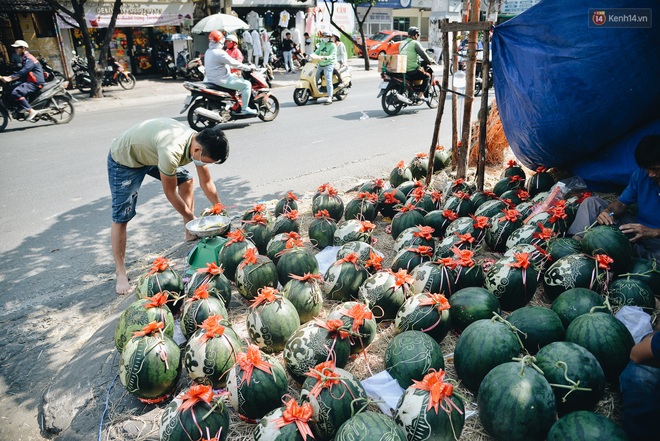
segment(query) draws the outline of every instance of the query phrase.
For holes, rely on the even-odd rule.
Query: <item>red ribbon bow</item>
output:
[[[212,386],[208,385],[193,384],[188,391],[178,397],[184,401],[179,408],[180,413],[185,411],[188,409],[193,407],[196,403],[200,402],[204,402],[208,404],[213,400],[214,396]]]
[[[205,283],[201,285],[195,290],[193,297],[192,296],[189,300],[190,302],[199,300],[208,299],[210,295],[208,291],[208,285],[209,284]]]
[[[517,166],[517,162],[514,160],[509,160],[508,163],[508,168],[510,168],[516,166]]]
[[[536,172],[538,173],[542,173],[546,171],[547,170],[546,167],[542,166],[540,166],[536,168]]]
[[[334,265],[340,265],[344,263],[352,263],[357,271],[359,269],[358,265],[359,261],[359,253],[355,252],[351,252],[353,253],[350,253],[345,257],[336,261]]]
[[[137,331],[133,332],[133,336],[136,337],[150,335],[156,332],[160,331],[164,329],[164,322],[160,322],[152,321],[147,325],[143,327],[141,331]]]
[[[597,254],[594,256],[596,261],[597,261],[598,267],[600,269],[610,270],[611,266],[611,264],[615,262],[612,258],[605,254]]]
[[[433,236],[432,237],[432,233],[435,231],[432,227],[426,226],[417,226],[418,230],[413,233],[413,236],[422,238],[426,240],[431,240]]]
[[[240,269],[246,266],[247,265],[252,265],[257,263],[258,261],[258,255],[257,251],[253,248],[248,248],[245,252],[243,256],[243,260],[239,265]]]
[[[151,308],[159,307],[165,305],[167,302],[168,297],[167,293],[159,292],[154,295],[154,296],[144,298],[149,302],[144,305],[144,307],[148,309]]]
[[[421,152],[416,154],[416,158],[427,158],[429,154]]]
[[[224,212],[226,208],[222,203],[217,203],[219,204],[216,204],[208,210],[208,213],[211,214],[216,215],[220,215]]]
[[[464,234],[460,234],[457,232],[453,233],[460,239],[456,242],[457,245],[466,244],[472,244],[475,240],[475,238],[469,233]]]
[[[342,308],[341,311],[342,314],[353,319],[352,329],[355,333],[359,333],[359,328],[364,324],[365,320],[373,319],[373,313],[369,311],[366,305],[359,303],[357,303],[348,310]]]
[[[214,262],[211,262],[206,264],[206,268],[201,268],[196,271],[199,273],[207,273],[215,276],[221,274],[225,271]]]
[[[376,225],[369,221],[360,221],[361,226],[360,228],[360,232],[364,233],[365,232],[370,232],[374,230],[376,226]]]
[[[268,374],[272,373],[271,369],[272,365],[263,359],[261,352],[258,346],[251,343],[248,347],[246,352],[239,352],[237,355],[237,362],[240,368],[245,374],[242,379],[241,383],[246,382],[249,386],[254,368],[256,368]]]
[[[298,210],[291,210],[289,211],[282,214],[282,215],[287,218],[294,221],[298,219],[299,217],[299,215]]]
[[[470,250],[462,250],[456,247],[452,247],[451,250],[457,257],[455,261],[457,265],[464,267],[471,267],[475,265],[473,257],[474,256],[474,252]]]
[[[551,239],[554,235],[554,231],[552,229],[544,227],[544,225],[540,222],[539,221],[538,226],[538,227],[540,231],[532,234],[532,237],[545,241],[547,241]]]
[[[282,413],[282,417],[276,419],[274,422],[276,428],[280,428],[292,423],[295,423],[304,441],[309,437],[314,438],[314,437],[308,424],[309,419],[312,417],[313,411],[311,404],[307,403],[300,405],[292,397],[285,405],[285,409]]]
[[[402,169],[405,168],[405,162],[402,160],[397,163],[397,167],[398,169]]]
[[[505,219],[510,222],[515,222],[519,220],[520,214],[516,209],[506,209],[501,211],[505,214],[504,219]]]
[[[302,276],[301,276],[293,274],[289,274],[289,277],[296,280],[303,282],[322,281],[323,277],[319,274],[306,273]]]
[[[153,262],[150,270],[146,276],[150,276],[157,273],[165,271],[169,266],[169,262],[168,259],[161,256],[161,257],[156,258]]]
[[[481,230],[486,228],[489,224],[489,218],[485,216],[478,216],[470,215],[470,217],[474,220],[473,225],[475,229]]]
[[[509,182],[512,183],[523,181],[523,179],[521,176],[517,175],[514,175],[509,177]]]
[[[317,382],[310,391],[310,395],[317,397],[324,388],[331,390],[333,386],[341,382],[341,376],[334,371],[335,367],[335,362],[331,360],[329,361],[323,362],[310,369],[305,375],[315,379]]]
[[[397,190],[396,189],[389,192],[384,193],[384,203],[387,204],[397,204],[400,202],[399,201],[395,196],[397,192]]]
[[[332,319],[324,321],[319,319],[315,319],[315,323],[319,326],[331,332],[337,332],[341,339],[348,337],[349,333],[341,328],[345,326],[342,320],[338,319]]]
[[[208,339],[223,336],[225,328],[220,322],[222,320],[222,316],[218,315],[213,315],[204,320],[200,327],[206,331],[200,340],[205,343]]]
[[[404,269],[399,269],[396,273],[389,268],[388,272],[395,277],[395,285],[398,289],[402,286],[409,286],[415,282],[415,278],[411,275]]]
[[[434,306],[437,310],[439,312],[450,309],[450,305],[446,297],[442,294],[438,294],[426,293],[424,297],[421,299],[419,304],[425,306]]]
[[[378,270],[382,269],[382,265],[383,257],[373,251],[370,250],[369,258],[366,260],[365,265],[367,267],[375,269],[373,270]]]
[[[326,218],[330,218],[330,215],[327,209],[322,209],[324,210],[320,210],[315,214],[315,218],[319,219]]]
[[[449,209],[445,209],[442,213],[442,216],[446,219],[453,221],[457,219],[458,219],[459,215],[454,211]]]
[[[275,288],[271,287],[265,287],[260,289],[257,297],[255,298],[250,306],[251,308],[255,308],[263,304],[268,304],[274,302],[278,297],[279,292]]]
[[[514,268],[519,268],[526,269],[530,267],[531,265],[528,253],[514,253],[514,257],[516,261],[507,265]]]
[[[288,192],[286,198],[289,200],[297,201],[298,199],[298,197],[294,194],[292,192]]]
[[[227,234],[227,238],[230,239],[225,243],[225,247],[235,243],[244,242],[245,238],[243,230],[239,229],[237,229]]]
[[[442,370],[436,372],[432,370],[429,374],[425,375],[422,381],[413,380],[414,384],[410,387],[429,392],[430,396],[426,411],[429,411],[432,407],[438,414],[438,407],[448,413],[455,409],[460,413],[463,413],[450,398],[453,394],[453,385],[444,382],[445,372]]]

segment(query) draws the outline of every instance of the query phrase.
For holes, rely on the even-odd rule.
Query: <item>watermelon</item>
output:
[[[181,308],[182,301],[176,299],[183,293],[183,281],[180,275],[171,268],[168,259],[162,257],[158,257],[153,261],[152,266],[149,272],[139,277],[136,284],[135,293],[138,300],[153,296],[159,292],[168,292],[171,302],[166,304],[175,316]]]
[[[314,255],[309,249],[295,247],[287,249],[281,254],[276,266],[277,267],[278,279],[281,285],[285,285],[291,279],[291,275],[303,276],[308,273],[313,274],[318,274],[318,263]]]
[[[443,240],[437,243],[433,258],[438,260],[449,257],[453,257],[456,253],[455,249],[462,250],[472,250],[478,244],[473,236],[469,233],[463,234],[454,233],[454,234],[446,236]]]
[[[440,171],[446,167],[451,163],[451,151],[445,149],[441,146],[436,146],[433,163],[434,165],[434,172]]]
[[[479,388],[477,399],[480,420],[486,431],[496,439],[501,440],[519,441],[544,440],[547,433],[555,420],[555,398],[552,390],[547,380],[533,368],[521,362],[506,362],[492,369],[485,377]]]
[[[378,207],[379,212],[383,215],[383,217],[391,218],[395,215],[397,211],[397,207],[405,205],[406,201],[406,196],[399,189],[394,188],[389,190],[382,193],[379,198]]]
[[[453,441],[459,439],[465,422],[465,414],[463,402],[453,391],[453,385],[444,382],[445,372],[441,370],[427,374],[422,381],[406,389],[398,404],[394,414],[394,422],[404,430],[410,440],[427,439],[442,441]]]
[[[294,210],[283,213],[276,218],[272,226],[271,234],[274,236],[278,234],[294,232],[298,233],[300,230],[300,224],[299,213],[297,210]]]
[[[334,233],[334,246],[340,246],[353,241],[359,241],[367,243],[371,243],[371,239],[372,233],[375,228],[374,224],[368,221],[361,221],[354,219],[350,219],[339,223]]]
[[[409,168],[412,174],[413,179],[421,180],[425,179],[428,172],[428,168],[429,162],[428,154],[424,153],[418,153],[409,164]]]
[[[413,384],[413,380],[421,381],[428,372],[432,369],[438,370],[444,368],[444,360],[442,351],[438,343],[430,336],[420,331],[410,330],[401,333],[394,337],[388,346],[385,352],[385,367],[391,376],[395,379],[402,388],[407,388]]]
[[[291,192],[288,192],[286,196],[280,199],[277,203],[274,210],[274,216],[277,217],[283,214],[294,210],[298,210],[298,203],[297,205],[298,197]]]
[[[295,306],[288,300],[280,295],[276,288],[263,288],[252,304],[246,318],[246,326],[250,340],[266,353],[272,353],[282,351],[286,342],[300,325],[300,320]]]
[[[361,409],[367,402],[366,392],[360,381],[356,379],[354,375],[340,368],[336,368],[332,362],[325,362],[318,365],[307,374],[308,378],[303,383],[301,393],[301,402],[310,402],[313,412],[310,426],[316,439],[330,440],[334,438],[339,427]]]
[[[357,298],[358,290],[363,283],[369,276],[368,272],[360,261],[358,253],[352,253],[345,257],[334,262],[327,270],[324,277],[325,282],[323,287],[326,297],[331,300],[347,301],[352,298]]]
[[[574,319],[583,314],[587,314],[595,307],[604,306],[604,300],[597,292],[584,288],[572,288],[559,295],[553,302],[551,308],[560,318],[566,329]]]
[[[419,225],[424,225],[424,216],[419,212],[415,210],[413,206],[406,204],[405,206],[401,207],[399,212],[392,218],[391,229],[391,234],[393,239],[396,240],[401,233],[407,229]]]
[[[518,176],[526,180],[526,175],[523,168],[514,160],[510,160],[507,164],[507,167],[502,171],[501,178],[509,177],[514,176]]]
[[[465,250],[453,249],[455,256],[454,264],[455,282],[458,289],[469,287],[481,287],[484,285],[485,277],[482,266],[478,265],[477,264],[474,259],[474,252],[470,250]]]
[[[362,352],[372,343],[376,336],[377,332],[377,324],[372,312],[365,304],[358,302],[345,302],[332,310],[328,316],[329,320],[337,319],[342,320],[346,327],[350,328],[353,334],[349,336],[351,346],[351,354],[354,355]]]
[[[482,319],[469,324],[460,336],[454,350],[454,365],[458,376],[466,387],[472,391],[477,391],[484,378],[494,367],[507,362],[519,355],[521,349],[519,341],[514,332],[507,324],[491,319]]]
[[[533,196],[532,197],[531,201],[537,204],[539,204],[543,202],[547,199],[550,194],[549,191],[543,191],[531,196]]]
[[[330,216],[337,222],[341,221],[344,211],[344,204],[342,200],[338,195],[338,191],[328,184],[324,184],[319,187],[318,191],[313,198],[312,203],[312,213],[316,213],[320,210],[327,210]]]
[[[416,330],[424,332],[431,336],[436,342],[441,342],[448,333],[451,328],[451,318],[450,305],[445,296],[441,294],[420,293],[413,296],[406,300],[397,313],[395,321],[395,326],[398,332],[404,332],[410,330]]]
[[[350,241],[341,246],[337,253],[336,259],[342,259],[353,253],[358,253],[359,259],[365,265],[367,261],[372,258],[372,253],[379,254],[377,250],[372,246],[364,242],[356,241]]]
[[[530,195],[534,196],[540,193],[549,191],[555,185],[555,181],[551,174],[546,171],[545,167],[538,167],[536,170],[537,173],[531,176],[527,181],[527,189]]]
[[[633,258],[629,266],[626,270],[626,273],[619,275],[622,277],[639,280],[645,283],[654,290],[654,295],[660,296],[660,271],[657,267],[657,263],[655,259],[649,259]]]
[[[511,311],[525,306],[533,297],[537,286],[537,271],[529,261],[529,257],[525,252],[511,257],[503,257],[492,265],[487,271],[485,279],[484,287],[490,291],[498,298],[501,308],[506,311]]]
[[[502,201],[498,199],[493,199],[485,202],[476,209],[474,213],[475,216],[482,216],[490,218],[500,213],[507,208],[507,205]]]
[[[378,195],[376,194],[365,192],[359,192],[356,197],[347,203],[344,212],[344,219],[347,220],[353,219],[362,220],[375,221],[378,212],[377,207]]]
[[[504,192],[500,197],[503,200],[508,200],[513,205],[517,206],[522,203],[527,201],[529,198],[529,194],[525,190],[521,189],[516,189],[510,190]]]
[[[322,321],[317,319],[298,328],[285,344],[283,355],[285,366],[295,381],[301,383],[305,380],[305,376],[309,370],[320,363],[333,359],[337,367],[344,368],[350,356],[350,344],[344,323],[340,320],[332,320]]]
[[[385,180],[377,178],[360,185],[359,192],[366,192],[378,195],[379,197],[385,189]]]
[[[268,243],[272,237],[272,232],[268,225],[267,220],[264,216],[257,214],[251,220],[243,221],[242,227],[245,232],[246,238],[253,242],[257,248],[259,254],[265,255],[267,252],[267,247]]]
[[[448,258],[446,264],[440,261],[431,261],[422,263],[415,268],[411,274],[414,280],[412,287],[412,291],[416,293],[428,292],[432,294],[442,294],[449,298],[457,289],[455,281],[455,275],[453,271],[455,267],[454,262]]]
[[[217,389],[225,386],[227,373],[235,363],[238,351],[242,348],[243,342],[236,332],[223,321],[220,316],[211,316],[203,322],[201,326],[189,339],[184,350],[184,364],[190,378],[194,381],[201,384],[209,384]]]
[[[386,441],[407,441],[405,432],[390,418],[382,414],[371,411],[365,411],[359,413],[348,420],[339,428],[334,439],[336,441],[373,441],[377,440]]]
[[[248,249],[244,255],[244,259],[238,266],[235,273],[235,282],[238,291],[244,299],[249,300],[254,299],[262,288],[269,287],[276,288],[278,283],[278,275],[276,266],[267,256],[258,255],[256,250],[252,249]]]
[[[437,209],[436,203],[432,195],[427,193],[423,188],[419,187],[414,189],[411,194],[406,201],[406,203],[414,207],[416,211],[420,212],[422,215],[426,215],[429,212],[433,211]]]
[[[462,192],[455,193],[447,198],[443,206],[443,210],[450,210],[456,212],[460,217],[464,217],[474,213],[475,210],[474,205],[470,198],[470,194]]]
[[[509,237],[514,231],[522,226],[522,220],[519,213],[514,209],[509,210],[505,210],[501,213],[491,218],[491,225],[486,232],[485,240],[490,249],[496,252],[504,252],[507,247],[507,241]]]
[[[545,307],[537,306],[526,306],[511,313],[506,319],[510,324],[514,326],[522,332],[520,337],[524,347],[530,354],[536,354],[543,347],[553,342],[563,340],[565,332],[565,330],[561,320],[555,312]]]
[[[165,399],[174,391],[180,372],[180,364],[181,356],[179,348],[172,338],[161,332],[164,326],[162,322],[154,322],[150,323],[132,337],[125,345],[119,361],[119,376],[121,382],[129,393],[138,397],[141,401],[152,404],[157,403]]]
[[[459,178],[451,183],[445,190],[446,194],[451,194],[461,192],[467,193],[471,195],[475,190],[474,186],[470,184],[462,178]]]
[[[306,274],[303,276],[294,276],[287,283],[282,290],[281,294],[293,304],[297,311],[302,324],[309,322],[321,312],[323,304],[323,292],[321,286],[322,276],[317,274]]]
[[[628,441],[629,438],[624,429],[608,418],[602,415],[592,412],[584,410],[580,410],[566,415],[553,424],[547,435],[547,441],[578,441],[591,440],[595,441],[599,440],[606,441]]]
[[[474,224],[474,220],[470,217],[460,217],[450,223],[447,227],[444,234],[448,236],[456,233],[460,234],[464,234],[469,233],[473,235],[475,229]]]
[[[228,411],[222,400],[215,396],[211,387],[204,385],[193,385],[188,389],[183,391],[166,407],[161,416],[159,433],[161,441],[175,441],[187,439],[193,439],[198,440],[211,438],[218,441],[223,441],[227,439],[229,432],[230,419]]]
[[[602,292],[606,280],[607,272],[604,270],[598,270],[598,265],[595,259],[582,254],[572,254],[561,258],[553,263],[547,270],[544,275],[543,280],[544,291],[547,298],[552,302],[558,295],[571,288],[584,288],[591,289],[597,292]]]
[[[655,307],[655,298],[652,290],[645,282],[634,279],[615,279],[608,287],[608,296],[614,304],[622,306],[638,306],[647,310],[647,312],[652,312]]]
[[[478,320],[492,318],[494,313],[500,314],[499,301],[491,292],[484,288],[478,287],[468,287],[456,291],[449,299],[449,303],[451,307],[451,319],[452,327],[458,331],[462,331],[468,326]]]
[[[275,235],[269,242],[267,246],[267,251],[266,255],[277,265],[278,262],[281,255],[286,248],[303,247],[303,242],[299,234],[295,232],[285,233]]]
[[[391,187],[397,187],[403,183],[407,181],[411,181],[413,177],[410,168],[406,167],[403,161],[400,161],[395,168],[391,171],[389,179]]]
[[[248,249],[252,249],[258,252],[256,246],[249,240],[245,236],[244,231],[239,229],[231,232],[228,235],[229,240],[223,245],[218,255],[218,264],[223,268],[225,276],[231,281],[235,281],[235,274],[237,266],[243,261],[245,253]]]
[[[231,300],[231,294],[232,286],[228,279],[224,276],[222,268],[217,266],[216,262],[206,263],[206,268],[200,268],[192,274],[185,287],[187,296],[192,296],[196,290],[203,284],[207,284],[207,291],[213,296],[223,301],[224,305],[228,308]]]
[[[306,441],[313,438],[310,426],[313,411],[310,403],[304,403],[300,406],[295,399],[291,398],[285,403],[285,407],[278,408],[271,411],[264,416],[255,427],[253,437],[254,441]]]
[[[561,258],[570,254],[578,254],[582,252],[581,243],[575,239],[571,238],[561,238],[555,237],[549,241],[546,250],[550,254],[551,262],[555,262]]]
[[[164,323],[164,327],[163,332],[170,337],[173,337],[174,331],[174,319],[172,313],[166,305],[167,299],[167,294],[157,293],[156,295],[133,302],[122,312],[117,323],[114,335],[115,346],[121,354],[126,343],[132,337],[134,332],[139,331],[153,321]]]
[[[182,313],[180,319],[180,325],[183,335],[188,339],[208,317],[216,315],[227,319],[228,315],[227,311],[223,303],[215,297],[211,297],[203,284],[195,293],[192,297],[185,300]]]
[[[430,212],[423,217],[423,225],[430,227],[434,229],[433,236],[436,238],[440,238],[444,237],[445,232],[448,227],[454,220],[458,219],[458,214],[450,210],[443,211],[439,210],[435,210]]]
[[[418,180],[410,180],[403,183],[396,187],[403,193],[406,198],[410,197],[414,190],[420,188],[425,189],[425,186],[423,182]]]
[[[574,343],[558,341],[549,344],[541,349],[536,355],[536,363],[553,388],[558,413],[563,414],[579,410],[592,410],[603,396],[605,389],[605,376],[599,362],[588,350]],[[576,389],[571,389],[574,385]],[[566,387],[554,386],[561,385]]]
[[[534,202],[530,201],[526,201],[516,205],[516,209],[520,212],[522,220],[523,219],[527,219],[532,213],[534,209],[536,204]]]
[[[473,193],[470,197],[471,201],[472,200],[475,211],[483,204],[488,201],[492,199],[490,195],[489,196],[490,192],[486,192],[478,191]]]
[[[388,319],[394,319],[399,309],[407,298],[411,295],[411,285],[413,281],[411,276],[405,270],[401,270],[395,273],[391,270],[378,272],[368,277],[359,289],[358,296],[359,300],[368,306],[370,310],[374,312],[376,316],[379,320]]]
[[[512,176],[503,178],[498,181],[493,188],[493,193],[499,197],[506,192],[510,190],[520,189],[524,188],[525,180],[520,178],[520,176]]]
[[[543,241],[541,238],[537,237],[539,232],[541,231],[538,224],[524,224],[512,232],[507,239],[506,244],[506,248],[509,249],[518,244],[531,244],[542,245]]]
[[[586,230],[582,239],[581,244],[583,252],[588,255],[605,254],[614,260],[612,267],[615,274],[623,273],[629,266],[633,258],[631,242],[628,238],[617,226],[602,225],[598,225]]]
[[[628,363],[630,352],[634,344],[633,338],[624,324],[610,314],[602,312],[595,312],[578,316],[567,328],[565,337],[566,341],[575,343],[585,348],[593,354],[601,365],[608,381],[616,382],[619,376]]]
[[[228,373],[227,382],[227,390],[231,405],[242,418],[251,421],[259,420],[267,413],[281,406],[282,398],[288,391],[288,382],[285,370],[277,359],[260,351],[257,345],[252,345],[237,354],[237,362]]]
[[[391,268],[394,271],[405,270],[411,273],[415,267],[424,262],[430,261],[433,256],[433,248],[428,246],[419,245],[418,247],[404,248],[395,255]]]
[[[434,230],[430,227],[418,225],[407,229],[402,232],[396,240],[392,250],[394,254],[398,253],[403,249],[416,247],[421,245],[433,248],[435,244],[432,234]]]

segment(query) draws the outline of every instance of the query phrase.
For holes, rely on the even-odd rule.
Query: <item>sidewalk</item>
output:
[[[131,90],[125,90],[118,86],[104,88],[104,99],[91,99],[88,94],[80,92],[76,89],[70,91],[78,101],[74,103],[76,110],[86,112],[142,104],[152,104],[179,99],[182,103],[189,93],[183,86],[184,81],[180,79],[164,78],[151,76],[147,77],[137,77],[136,87]],[[348,61],[353,79],[377,76],[377,60],[370,60],[370,70],[366,71],[364,67],[364,59],[352,58]],[[299,74],[287,74],[282,70],[274,71],[273,89],[293,86],[298,82]]]

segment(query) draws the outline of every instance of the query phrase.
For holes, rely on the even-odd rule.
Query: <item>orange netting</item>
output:
[[[501,165],[504,157],[504,151],[509,145],[504,132],[500,118],[498,109],[495,101],[493,101],[488,115],[486,127],[486,153],[485,155],[486,165]],[[479,147],[479,138],[480,134],[479,125],[479,121],[473,123],[470,147],[469,166],[476,166],[478,157]]]

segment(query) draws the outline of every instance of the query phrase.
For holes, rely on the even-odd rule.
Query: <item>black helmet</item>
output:
[[[413,26],[408,29],[408,35],[409,37],[413,37],[420,34],[420,31],[418,27]]]

